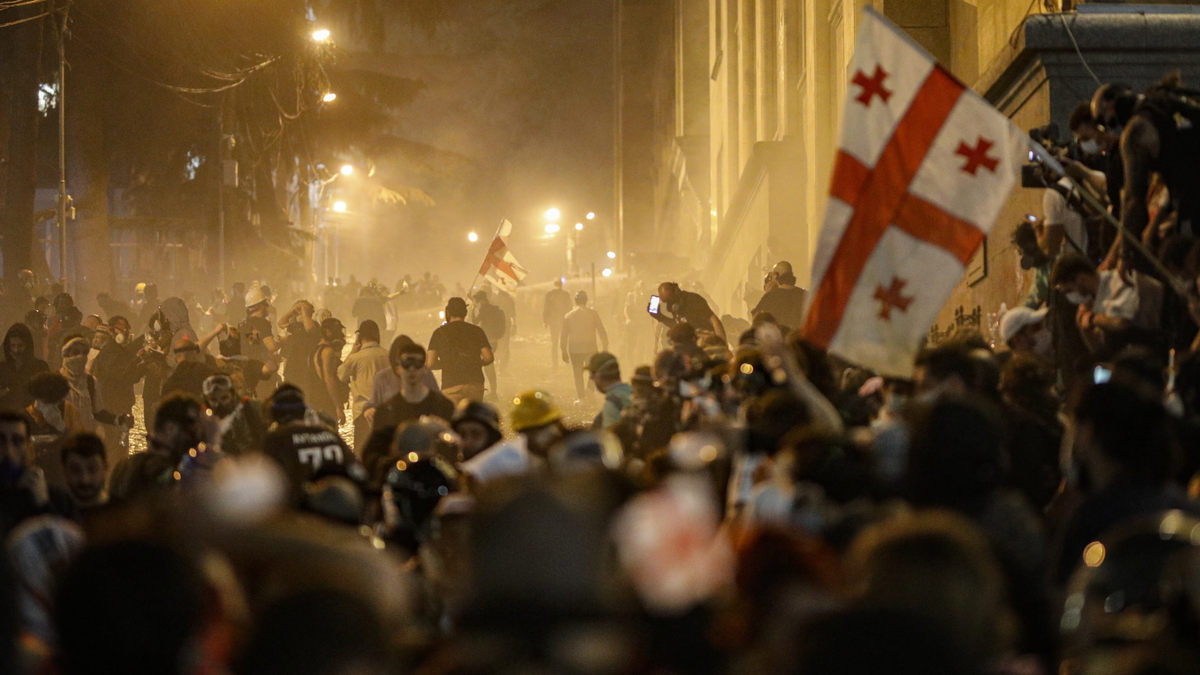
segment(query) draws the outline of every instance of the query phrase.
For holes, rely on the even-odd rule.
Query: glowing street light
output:
[[[468,240],[471,242],[477,242],[478,240],[478,234],[473,231],[468,234]]]
[[[559,232],[560,228],[559,224],[555,223],[550,223],[545,226],[545,232],[549,234],[553,234]]]
[[[610,277],[612,274],[612,269],[608,268],[606,268],[601,271],[602,276],[606,277]]]
[[[615,259],[617,254],[613,251],[608,251],[606,255],[610,259]]]
[[[314,41],[318,42],[322,42],[326,41],[330,38],[331,34],[330,30],[326,29],[318,29],[313,32],[311,36]]]
[[[347,207],[346,202],[342,201],[335,201],[332,208],[336,212],[341,213],[346,211]]]
[[[333,92],[326,92],[322,97],[322,101],[328,103],[335,101],[337,98],[337,94]]]
[[[354,167],[349,164],[344,164],[340,169],[340,173],[345,176],[351,176],[354,172]]]
[[[560,210],[556,208],[551,208],[545,212],[544,216],[547,221],[552,223],[556,221],[560,218],[561,214]]]
[[[575,230],[580,231],[584,229],[583,223],[576,223],[575,226]]]
[[[586,219],[589,220],[594,220],[596,216],[595,212],[590,212],[586,214]]]

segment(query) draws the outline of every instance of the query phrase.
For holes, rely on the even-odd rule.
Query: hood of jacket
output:
[[[3,345],[3,350],[4,360],[10,362],[13,360],[10,350],[9,340],[13,337],[17,337],[23,339],[29,346],[30,350],[28,355],[29,359],[33,357],[33,347],[34,345],[32,333],[26,324],[22,323],[14,323],[5,334]]]
[[[160,308],[164,316],[171,324],[175,331],[190,325],[188,310],[186,305],[182,299],[177,297],[172,297],[163,301]]]

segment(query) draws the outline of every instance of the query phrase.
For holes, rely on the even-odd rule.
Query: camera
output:
[[[1061,138],[1058,126],[1054,122],[1046,125],[1029,130],[1029,137],[1044,147],[1053,155],[1061,159],[1065,158],[1078,161],[1082,159],[1082,154],[1077,143],[1071,135],[1065,139]],[[1021,167],[1021,186],[1027,188],[1047,188],[1055,180],[1046,176],[1046,168],[1032,149],[1028,153],[1027,163]]]

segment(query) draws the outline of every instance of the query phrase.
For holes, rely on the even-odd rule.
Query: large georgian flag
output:
[[[490,245],[480,269],[479,275],[509,292],[515,291],[520,281],[527,275],[527,271],[519,265],[508,247],[507,241],[512,229],[512,222],[504,220],[498,233]]]
[[[1002,114],[948,73],[940,64],[882,16],[867,8],[858,34],[843,117],[841,143],[835,164],[829,200],[812,268],[812,293],[803,328],[804,337],[849,360],[888,375],[909,377],[918,345],[963,274],[965,267],[991,228],[1019,175],[1026,137]]]

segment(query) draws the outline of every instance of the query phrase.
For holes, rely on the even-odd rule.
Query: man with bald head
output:
[[[780,261],[774,267],[769,276],[774,285],[762,298],[751,312],[752,316],[762,313],[768,313],[775,317],[779,324],[785,327],[784,332],[788,329],[794,329],[800,326],[807,295],[807,291],[796,286],[796,279],[790,262]]]

